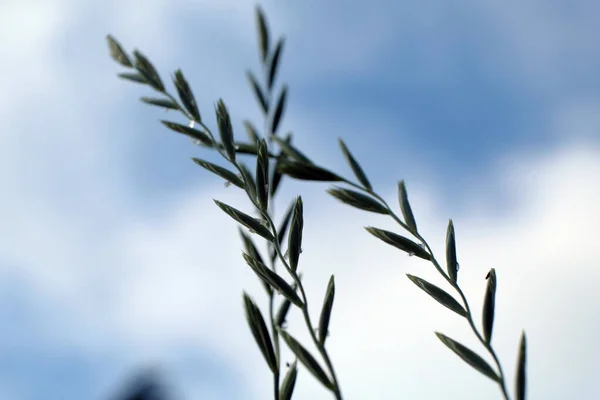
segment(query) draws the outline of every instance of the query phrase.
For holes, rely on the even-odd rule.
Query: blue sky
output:
[[[244,195],[192,164],[190,156],[218,161],[217,156],[162,128],[159,119],[183,119],[137,101],[151,91],[115,78],[120,69],[109,57],[104,37],[110,32],[130,51],[137,47],[151,59],[165,78],[180,66],[191,83],[205,119],[214,127],[213,105],[222,96],[231,112],[237,137],[245,138],[242,119],[263,123],[244,74],[246,68],[258,69],[254,1],[130,0],[91,2],[68,0],[11,0],[0,3],[0,46],[5,49],[0,98],[0,220],[0,329],[1,335],[0,398],[106,399],[139,368],[158,365],[176,399],[261,399],[270,396],[271,378],[244,321],[241,293],[245,289],[264,307],[263,289],[241,258],[236,225],[214,206],[213,197],[249,211]],[[597,48],[599,3],[591,1],[424,1],[414,4],[386,0],[263,2],[273,34],[287,37],[278,82],[291,86],[283,129],[294,131],[296,144],[315,161],[350,177],[336,140],[342,137],[366,170],[377,191],[395,204],[397,180],[405,179],[420,229],[441,257],[448,217],[455,222],[462,284],[474,310],[480,310],[487,271],[495,267],[499,279],[494,342],[508,376],[512,378],[520,329],[528,331],[530,399],[600,398],[594,372],[598,357],[600,256],[597,227],[600,221],[600,53]],[[495,385],[453,356],[432,334],[437,329],[480,351],[466,324],[428,298],[404,276],[408,272],[442,285],[430,265],[399,253],[368,236],[361,226],[397,229],[389,220],[342,206],[323,193],[328,186],[287,181],[278,196],[277,210],[283,210],[295,195],[302,194],[305,206],[305,240],[302,264],[307,292],[316,314],[330,274],[336,274],[336,295],[329,345],[346,399],[464,399],[501,398]],[[301,367],[296,399],[331,398]],[[302,322],[293,315],[289,330],[308,343]]]

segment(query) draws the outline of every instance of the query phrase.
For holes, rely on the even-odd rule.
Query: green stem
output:
[[[287,262],[276,239],[274,242],[275,249],[282,263],[287,271],[292,276],[298,287],[302,296],[303,304],[302,310],[305,322],[311,337],[314,343],[324,360],[332,378],[333,388],[332,390],[337,400],[342,400],[342,396],[337,377],[333,365],[323,343],[322,345],[316,336],[308,310],[308,303],[306,294],[301,281],[295,271],[293,271]],[[277,235],[276,228],[272,220],[268,214],[264,214],[264,216],[270,224],[276,238]]]
[[[504,399],[510,400],[506,387],[506,381],[502,367],[498,357],[491,344],[487,343],[475,325],[472,313],[466,297],[461,289],[456,282],[452,281],[448,274],[444,271],[436,259],[431,248],[425,239],[419,233],[414,231],[403,222],[394,212],[384,199],[376,193],[350,181],[344,179],[343,181],[353,187],[361,190],[372,196],[382,203],[387,209],[389,214],[395,221],[412,234],[423,244],[431,257],[431,261],[435,268],[444,278],[457,292],[463,301],[466,311],[466,318],[472,330],[478,339],[492,357],[498,369],[499,375],[499,379],[498,383],[502,392]]]
[[[274,295],[272,292],[269,298],[269,314],[271,322],[271,328],[273,335],[273,340],[275,348],[275,352],[277,368],[276,372],[273,373],[273,384],[274,400],[279,400],[280,376],[280,356],[279,335],[275,325],[274,312]]]

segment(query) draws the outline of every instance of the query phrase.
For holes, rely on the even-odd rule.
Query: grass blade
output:
[[[322,309],[320,316],[318,331],[319,335],[319,341],[323,346],[328,335],[328,328],[330,320],[333,304],[335,293],[335,285],[334,278],[333,274],[330,278],[326,292]]]
[[[489,364],[478,355],[468,348],[439,332],[435,332],[436,336],[449,348],[463,360],[474,368],[494,381],[499,382],[499,378]]]
[[[398,185],[399,200],[401,209],[405,222],[410,229],[415,233],[417,232],[417,226],[408,198],[404,180],[402,180]]]
[[[303,224],[303,205],[302,198],[299,196],[295,202],[292,217],[290,231],[288,237],[288,247],[289,263],[291,270],[295,272],[297,270],[299,258],[301,252]]]
[[[446,254],[447,270],[450,278],[452,282],[457,283],[458,264],[456,255],[455,232],[452,220],[450,218],[447,230],[446,241]]]
[[[278,165],[278,170],[283,174],[299,180],[320,181],[326,181],[331,182],[342,181],[343,179],[334,173],[320,167],[291,161],[283,161]]]
[[[161,123],[170,129],[174,131],[188,136],[194,139],[199,141],[203,146],[214,147],[213,142],[209,136],[205,133],[199,130],[185,125],[179,124],[173,122],[162,120]]]
[[[299,307],[303,307],[303,303],[302,301],[294,289],[282,278],[256,259],[252,258],[249,254],[243,252],[243,257],[247,263],[257,275],[267,283],[274,289],[280,293],[286,298]]]
[[[386,230],[381,229],[372,227],[366,227],[365,229],[370,233],[381,240],[388,244],[393,246],[409,254],[410,255],[414,255],[421,258],[426,260],[430,260],[430,256],[428,252],[423,248],[416,243],[407,238]]]
[[[107,35],[106,38],[108,45],[109,45],[110,55],[115,61],[123,66],[131,68],[134,66],[131,60],[117,40],[111,35]]]
[[[302,153],[294,146],[291,143],[291,135],[288,135],[285,140],[283,140],[276,136],[272,137],[275,142],[279,145],[283,153],[287,156],[298,161],[303,164],[312,164],[312,161]]]
[[[119,77],[123,79],[142,84],[149,84],[148,80],[142,75],[137,73],[119,73],[118,76]]]
[[[515,400],[525,400],[526,396],[526,337],[524,331],[521,336],[517,366],[516,381]]]
[[[221,98],[217,103],[216,113],[218,128],[221,140],[229,161],[235,162],[236,156],[236,152],[234,144],[234,138],[232,125],[229,113],[225,104]]]
[[[286,332],[280,329],[280,334],[291,350],[306,368],[325,386],[331,390],[333,390],[334,386],[324,371],[316,360],[302,345]]]
[[[297,376],[297,363],[295,360],[290,366],[282,383],[280,391],[279,400],[291,400]]]
[[[164,85],[157,71],[150,61],[140,52],[136,49],[133,53],[135,60],[134,66],[137,71],[141,74],[154,89],[160,92],[164,93],[165,89]]]
[[[461,316],[465,317],[467,314],[466,310],[448,293],[442,289],[437,286],[430,283],[418,277],[408,274],[407,273],[407,277],[420,288],[427,293],[438,302]]]
[[[281,54],[285,40],[282,36],[278,41],[272,56],[269,62],[268,69],[268,79],[267,86],[269,91],[272,90],[275,80]]]
[[[179,106],[174,102],[169,99],[163,99],[155,98],[143,97],[142,96],[141,101],[151,105],[156,105],[154,106],[162,107],[168,109],[179,110]]]
[[[269,170],[269,160],[266,140],[262,139],[260,142],[258,153],[256,160],[257,163],[256,168],[256,184],[257,198],[262,212],[267,212],[268,208],[269,192],[268,182]]]
[[[254,75],[251,71],[247,71],[246,74],[250,84],[256,97],[260,104],[262,110],[265,115],[268,115],[269,105],[267,99],[262,90],[257,80]]]
[[[279,246],[281,246],[291,220],[295,206],[295,202],[292,202],[289,207],[284,217],[278,230],[278,235],[277,239]],[[276,251],[274,246],[271,255],[271,260],[274,264],[277,255]]]
[[[362,168],[351,153],[341,138],[338,141],[343,154],[352,169],[354,174],[359,181],[363,186],[363,187],[369,191],[372,191],[372,187]]]
[[[252,231],[258,234],[267,240],[271,242],[274,240],[274,237],[270,231],[261,222],[254,218],[228,205],[217,200],[213,201],[226,213],[238,222],[250,229]]]
[[[486,277],[487,281],[487,286],[484,301],[482,317],[483,332],[487,343],[489,344],[491,340],[494,320],[495,308],[496,277],[495,269],[493,267],[489,272]]]
[[[271,131],[272,135],[276,135],[277,130],[280,124],[283,113],[285,109],[287,96],[288,87],[284,86],[279,96],[273,116],[271,126]]]
[[[278,369],[277,362],[270,336],[263,317],[259,309],[249,296],[244,292],[243,296],[245,309],[246,318],[256,342],[269,367],[274,374]]]
[[[240,188],[244,189],[244,184],[240,177],[232,172],[224,168],[217,165],[201,159],[195,158],[191,158],[194,162],[207,170],[219,176],[229,182]]]
[[[201,122],[201,116],[199,111],[198,106],[190,86],[179,68],[175,73],[175,75],[173,79],[176,89],[185,109],[188,111],[195,121]]]
[[[377,201],[361,193],[355,191],[339,188],[328,189],[328,193],[342,202],[359,209],[376,213],[388,215],[389,211]]]
[[[260,50],[261,61],[265,63],[269,50],[269,31],[264,12],[260,6],[256,6],[256,14],[258,29],[259,36]]]

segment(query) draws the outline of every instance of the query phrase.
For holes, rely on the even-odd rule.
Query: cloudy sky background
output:
[[[177,117],[137,101],[152,91],[114,77],[121,69],[108,56],[104,35],[113,33],[129,51],[139,47],[166,77],[180,66],[192,85],[205,119],[214,127],[213,104],[221,96],[230,108],[238,137],[246,138],[240,122],[247,117],[262,127],[259,111],[244,75],[245,68],[258,69],[254,2],[239,0],[202,1],[131,0],[92,2],[69,0],[10,0],[0,3],[0,46],[4,53],[0,87],[0,238],[0,398],[107,399],[139,368],[156,364],[176,399],[262,399],[270,397],[271,377],[244,321],[241,292],[246,289],[260,305],[265,305],[264,291],[241,257],[236,224],[214,206],[213,197],[250,212],[244,194],[191,163],[190,156],[219,160],[215,155],[164,129],[157,120]],[[447,218],[454,218],[461,271],[459,279],[475,311],[481,308],[487,270],[497,268],[498,286],[494,342],[512,388],[517,347],[522,328],[529,337],[529,399],[599,399],[595,370],[599,356],[600,258],[597,229],[600,219],[600,54],[598,46],[600,3],[589,1],[423,1],[416,4],[379,0],[347,2],[263,2],[273,35],[287,35],[279,81],[291,85],[284,127],[295,132],[295,143],[314,160],[346,176],[352,175],[336,145],[341,136],[362,163],[377,191],[395,205],[397,180],[405,178],[420,230],[442,259]],[[330,273],[336,274],[336,294],[329,347],[346,399],[500,399],[497,385],[462,362],[436,339],[436,329],[480,351],[465,321],[434,302],[404,277],[407,272],[443,284],[428,263],[405,255],[371,237],[361,227],[369,225],[398,230],[387,218],[347,208],[324,194],[327,185],[285,181],[277,200],[279,216],[294,196],[301,193],[305,206],[305,237],[301,265],[315,320]],[[332,398],[301,366],[295,399]],[[292,316],[289,330],[305,343],[309,343],[303,322]]]

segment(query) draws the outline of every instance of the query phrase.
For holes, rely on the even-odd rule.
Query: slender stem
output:
[[[394,212],[384,199],[376,193],[350,181],[344,179],[343,181],[353,187],[361,190],[369,194],[382,203],[387,209],[389,214],[395,221],[412,234],[424,245],[431,258],[430,260],[436,269],[444,278],[457,292],[463,301],[466,311],[466,318],[472,330],[478,339],[492,357],[498,369],[499,375],[499,379],[498,383],[501,389],[503,396],[506,400],[510,400],[506,387],[506,381],[502,367],[498,357],[491,344],[487,343],[475,325],[470,307],[468,301],[461,288],[449,276],[442,268],[436,259],[431,248],[425,239],[419,233],[414,231],[403,222]]]
[[[280,374],[280,356],[279,335],[275,325],[274,312],[274,295],[272,292],[269,297],[269,315],[271,322],[271,328],[273,335],[273,340],[275,348],[276,364],[277,367],[276,372],[273,373],[273,386],[274,400],[279,400]]]
[[[509,400],[509,396],[506,387],[504,373],[498,357],[491,345],[487,343],[475,325],[470,307],[468,301],[461,288],[455,282],[450,279],[449,275],[445,272],[437,261],[432,250],[426,240],[417,232],[412,231],[393,211],[384,199],[376,193],[348,180],[343,179],[343,182],[372,196],[381,202],[387,209],[390,215],[397,223],[410,232],[425,246],[431,257],[431,261],[435,268],[444,278],[457,292],[463,301],[466,311],[466,318],[473,332],[492,357],[498,369],[499,375],[499,383],[504,399]],[[332,376],[334,387],[334,393],[337,400],[341,399],[341,394],[334,369],[330,359],[324,347],[319,342],[314,332],[308,311],[307,298],[303,287],[297,276],[287,264],[279,246],[276,240],[274,244],[277,253],[288,271],[297,283],[303,298],[304,306],[302,309],[305,320],[314,343],[323,357]],[[180,106],[174,97],[165,91],[163,93],[179,106],[181,112],[188,118],[200,124],[207,132],[215,144],[217,151],[224,156],[209,128],[200,121],[196,121]],[[278,364],[280,355],[278,331],[276,330],[273,315],[273,296],[270,297],[270,312],[273,335],[276,349]],[[279,372],[274,375],[274,383],[275,399],[278,400],[279,382]],[[267,214],[263,216],[268,219],[276,235],[276,229],[274,224],[270,217]],[[254,205],[260,209],[257,204],[255,199],[251,199]],[[275,158],[276,156],[269,153],[269,158]]]
[[[276,239],[273,244],[277,253],[285,268],[297,284],[301,294],[303,302],[302,312],[308,329],[312,339],[315,345],[322,356],[331,375],[333,386],[332,390],[337,400],[342,400],[342,396],[337,377],[332,363],[324,345],[320,343],[315,333],[308,309],[308,303],[306,294],[301,281],[297,273],[293,271],[287,262]],[[276,228],[272,220],[268,214],[264,214],[265,217],[271,226],[276,237],[277,235]]]

